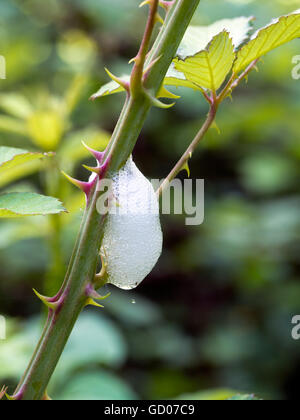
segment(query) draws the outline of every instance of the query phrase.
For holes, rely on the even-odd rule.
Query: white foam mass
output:
[[[152,270],[160,257],[162,250],[162,245],[163,239],[159,216],[159,207],[158,200],[152,185],[139,170],[136,166],[131,157],[130,157],[126,164],[113,178],[112,189],[113,195],[116,203],[108,214],[105,229],[101,252],[105,259],[107,264],[107,268],[108,282],[122,289],[128,290],[137,287]]]

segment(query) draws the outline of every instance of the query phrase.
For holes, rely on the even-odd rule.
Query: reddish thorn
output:
[[[100,165],[104,157],[105,153],[106,152],[100,152],[95,150],[91,148],[83,141],[82,142],[83,146],[94,156],[99,163]]]
[[[102,166],[96,167],[91,167],[86,165],[82,165],[85,169],[98,175],[99,177],[102,173]]]
[[[64,172],[62,171],[63,174],[68,180],[70,182],[78,188],[82,190],[86,195],[88,197],[94,185],[96,178],[88,182],[86,182],[80,181],[71,177]]]

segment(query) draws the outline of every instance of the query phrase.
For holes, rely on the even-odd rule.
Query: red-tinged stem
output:
[[[259,61],[259,59],[256,59],[247,67],[245,71],[238,76],[237,75],[233,73],[231,77],[222,91],[219,95],[217,99],[218,103],[221,103],[228,95],[232,93],[234,89],[238,87],[238,86],[249,74],[255,67]]]
[[[3,386],[0,391],[0,400],[3,398],[7,390],[7,387]]]
[[[257,59],[253,61],[239,77],[232,83],[231,87],[232,91],[234,89],[240,84],[242,80],[248,76],[251,71],[255,68],[260,59]]]
[[[212,92],[212,96],[210,98],[203,90],[202,92],[205,98],[210,104],[210,111],[205,122],[196,136],[190,145],[172,170],[167,177],[163,182],[160,187],[157,191],[157,195],[160,196],[163,192],[170,184],[173,179],[183,170],[197,147],[206,134],[209,129],[212,125],[215,119],[219,104],[240,84],[242,80],[248,76],[250,72],[254,69],[259,60],[259,58],[251,63],[241,75],[237,77],[237,75],[233,74],[225,86],[221,93],[217,96],[215,92]]]
[[[213,104],[211,107],[206,120],[194,139],[183,155],[163,182],[157,191],[157,195],[160,196],[164,190],[168,188],[173,179],[177,176],[186,165],[202,139],[203,139],[207,132],[214,122],[218,107],[217,105]]]
[[[143,80],[143,75],[145,62],[149,48],[152,35],[155,26],[156,20],[156,15],[158,10],[159,0],[151,0],[148,19],[142,42],[138,53],[134,60],[135,63],[132,71],[130,85],[130,90],[132,97],[135,97],[142,92]]]

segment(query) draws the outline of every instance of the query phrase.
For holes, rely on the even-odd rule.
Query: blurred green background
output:
[[[233,392],[256,393],[260,398],[297,399],[300,368],[299,342],[291,340],[291,318],[300,312],[300,191],[299,186],[300,134],[299,130],[300,82],[292,79],[292,57],[300,54],[300,43],[296,41],[270,54],[250,77],[248,87],[244,85],[235,92],[234,101],[223,103],[217,120],[221,135],[212,129],[191,162],[192,177],[206,180],[206,222],[200,227],[186,227],[182,216],[166,216],[162,218],[165,242],[163,254],[154,271],[135,292],[123,292],[111,287],[112,296],[105,302],[105,310],[86,310],[79,321],[49,389],[50,395],[57,399],[208,398],[225,397]],[[62,280],[79,225],[84,205],[83,197],[60,175],[60,169],[85,179],[89,176],[80,163],[92,163],[80,143],[84,139],[89,145],[103,149],[115,124],[124,99],[122,95],[102,99],[92,103],[87,100],[107,79],[103,66],[118,74],[128,71],[128,60],[136,54],[142,32],[146,10],[137,8],[138,0],[48,0],[46,5],[41,0],[8,0],[0,2],[0,52],[7,60],[7,80],[0,80],[0,145],[56,152],[56,157],[46,162],[26,164],[22,171],[0,181],[1,191],[35,191],[59,197],[70,213],[66,215],[0,221],[0,314],[7,318],[7,340],[0,342],[0,383],[6,383],[12,391],[27,363],[43,321],[40,304],[32,293],[33,287],[44,293],[56,293]],[[181,89],[182,100],[170,111],[152,110],[134,153],[136,164],[150,178],[164,178],[197,131],[206,111],[206,105],[197,92]],[[255,15],[255,27],[261,27],[275,17],[300,7],[300,0],[202,0],[193,22],[205,25],[226,17]],[[202,391],[221,389],[217,394]]]

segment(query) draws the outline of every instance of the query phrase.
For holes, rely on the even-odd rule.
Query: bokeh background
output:
[[[300,54],[300,44],[297,40],[269,55],[244,85],[235,92],[233,102],[226,101],[220,110],[217,120],[221,135],[212,129],[191,162],[192,178],[204,178],[206,183],[206,222],[200,227],[186,227],[182,216],[166,216],[162,218],[165,242],[163,254],[154,271],[135,292],[124,292],[111,287],[112,296],[106,301],[104,310],[86,310],[81,317],[50,386],[49,394],[58,399],[109,399],[222,398],[238,392],[255,394],[266,399],[297,399],[300,368],[300,343],[291,339],[291,318],[300,312],[300,194],[299,183],[300,137],[299,126],[300,104],[300,82],[292,79],[292,57]],[[0,80],[0,144],[32,150],[56,151],[56,157],[47,162],[29,165],[0,181],[1,191],[35,191],[59,197],[70,212],[66,215],[0,221],[0,314],[7,318],[7,340],[0,342],[0,383],[6,383],[12,391],[28,361],[45,315],[32,292],[33,287],[44,293],[55,293],[61,283],[82,215],[84,204],[82,197],[60,174],[60,169],[85,179],[89,176],[80,164],[92,163],[80,143],[84,139],[89,145],[104,149],[124,101],[122,94],[93,102],[87,100],[107,79],[103,66],[118,74],[128,71],[128,60],[136,54],[143,28],[146,9],[138,9],[138,0],[47,0],[7,0],[0,2],[0,52],[7,60],[7,80]],[[197,131],[206,113],[206,105],[197,92],[181,89],[182,98],[172,110],[151,112],[134,153],[136,163],[149,178],[164,178]],[[257,16],[255,27],[262,27],[272,18],[299,8],[300,2],[291,0],[202,0],[193,22],[206,25],[221,18],[248,15]]]

